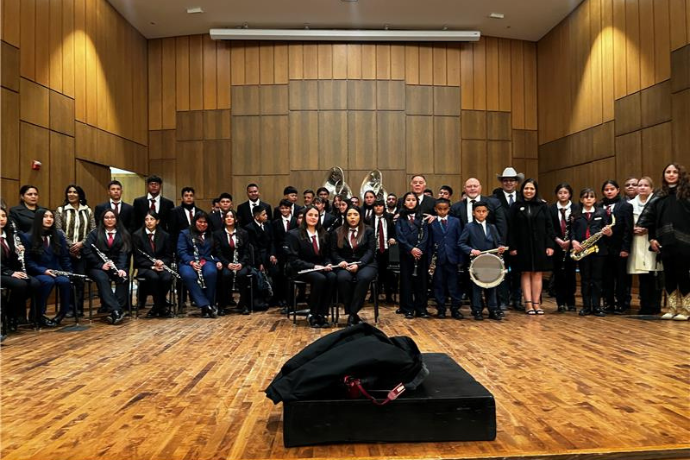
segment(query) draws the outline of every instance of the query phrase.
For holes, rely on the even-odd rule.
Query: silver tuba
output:
[[[369,172],[366,176],[362,182],[360,189],[360,196],[363,200],[366,192],[370,190],[375,194],[377,200],[381,200],[385,201],[388,195],[386,190],[384,189],[382,179],[382,174],[380,170],[376,169]]]
[[[329,199],[331,199],[335,196],[345,194],[348,200],[353,196],[352,191],[348,184],[344,180],[344,173],[341,167],[334,166],[328,172],[323,185],[329,192]]]

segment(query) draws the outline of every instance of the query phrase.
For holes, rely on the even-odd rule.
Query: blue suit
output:
[[[35,277],[41,283],[36,300],[37,302],[39,314],[44,315],[46,311],[47,300],[54,287],[57,286],[60,294],[61,307],[60,313],[64,314],[69,311],[71,303],[71,284],[69,278],[65,276],[59,276],[55,277],[45,274],[46,270],[51,270],[72,271],[72,267],[66,240],[63,232],[58,232],[60,249],[59,253],[55,253],[53,244],[43,248],[42,254],[37,254],[30,250],[32,244],[27,234],[22,235],[24,245],[27,249],[26,254],[26,266],[28,274]]]
[[[400,308],[407,316],[415,312],[419,315],[426,314],[427,300],[427,269],[429,259],[427,255],[428,243],[428,225],[417,216],[413,222],[409,221],[407,215],[401,215],[395,223],[395,232],[400,251],[400,293],[401,297]],[[420,249],[424,253],[417,263],[417,277],[413,276],[414,272],[415,260],[411,253],[414,248]]]
[[[486,222],[487,229],[487,233],[485,233],[482,225],[476,222],[471,222],[466,225],[460,237],[460,246],[463,253],[469,256],[473,249],[484,251],[497,248],[503,244],[495,225]],[[486,292],[486,299],[488,308],[490,312],[499,312],[496,299],[496,288],[491,288],[485,289],[475,284],[473,286],[471,307],[473,315],[481,315],[482,309],[482,291]]]
[[[188,290],[193,301],[199,308],[203,308],[215,305],[216,283],[217,283],[218,271],[215,264],[220,260],[213,255],[214,243],[212,233],[207,231],[205,234],[203,242],[196,241],[199,260],[204,261],[201,270],[205,283],[206,288],[202,289],[198,283],[198,272],[189,264],[195,260],[193,237],[188,229],[181,231],[178,237],[177,248],[177,254],[180,260],[179,273]]]
[[[434,272],[433,281],[434,296],[436,300],[439,313],[445,313],[445,301],[448,294],[451,299],[451,311],[459,311],[461,300],[458,284],[458,264],[462,262],[463,256],[460,250],[459,241],[462,231],[462,222],[457,218],[448,215],[445,226],[439,218],[430,225],[430,254],[436,253],[436,268]]]

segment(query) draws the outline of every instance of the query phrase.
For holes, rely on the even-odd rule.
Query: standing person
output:
[[[396,244],[395,225],[393,221],[393,216],[385,212],[385,204],[383,200],[377,200],[374,204],[374,213],[373,228],[375,233],[376,247],[376,260],[379,271],[379,287],[378,292],[385,292],[385,303],[393,303],[393,299],[392,295],[396,288],[396,281],[393,274],[388,268],[389,262],[390,246]]]
[[[526,179],[521,187],[519,200],[511,208],[508,241],[511,256],[515,258],[515,266],[521,273],[521,280],[526,312],[531,315],[543,315],[544,311],[540,307],[540,301],[542,289],[542,273],[553,269],[551,258],[554,252],[555,236],[547,204],[543,201],[539,195],[537,182],[533,179]]]
[[[237,217],[239,221],[239,225],[243,227],[249,224],[253,219],[253,209],[258,206],[262,206],[266,209],[269,222],[273,220],[272,208],[270,204],[260,199],[260,193],[259,186],[255,183],[249,183],[246,188],[246,193],[248,200],[240,204],[237,208]]]
[[[473,220],[464,227],[460,239],[459,244],[462,251],[469,258],[478,256],[484,251],[497,249],[501,256],[506,250],[496,226],[488,222],[487,218],[490,212],[486,203],[482,201],[476,201],[473,206]],[[486,299],[486,305],[489,311],[489,319],[500,321],[503,317],[503,313],[497,304],[496,293],[496,288],[484,288],[472,283],[471,311],[475,320],[479,321],[483,320],[483,312],[482,293]]]
[[[219,196],[219,212],[211,214],[208,218],[209,230],[213,232],[214,231],[224,228],[223,217],[228,211],[233,209],[233,198],[231,194],[227,192],[222,192]]]
[[[23,244],[19,247],[15,246],[15,237],[14,230],[10,224],[6,210],[3,206],[0,210],[0,235],[1,257],[0,261],[2,286],[9,289],[9,296],[8,303],[3,305],[8,321],[8,327],[11,332],[16,331],[19,323],[26,323],[26,300],[40,290],[40,281],[28,275],[23,269],[19,255],[27,249]]]
[[[626,201],[630,201],[634,199],[638,194],[638,186],[639,182],[637,178],[632,175],[625,180],[624,185],[624,193]]]
[[[331,255],[333,264],[337,267],[337,283],[339,296],[344,305],[345,311],[348,315],[347,325],[352,326],[361,322],[358,312],[363,306],[370,285],[377,275],[377,265],[375,255],[375,239],[373,229],[365,225],[359,208],[352,206],[346,210],[346,225],[338,228],[331,240]]]
[[[635,225],[633,231],[634,235],[631,247],[631,253],[628,259],[628,275],[639,274],[639,288],[640,306],[639,315],[655,315],[661,312],[661,291],[657,281],[658,272],[663,270],[657,254],[649,249],[650,245],[647,229]],[[636,225],[643,211],[654,199],[653,189],[654,185],[652,179],[644,175],[637,183],[637,196],[628,202],[633,206],[634,221]]]
[[[554,253],[553,258],[556,299],[558,312],[575,311],[576,275],[576,263],[569,255],[573,233],[573,220],[580,212],[580,206],[571,202],[573,192],[572,188],[567,182],[556,185],[555,194],[558,201],[549,207],[553,227],[556,234]]]
[[[147,314],[147,318],[160,317],[170,317],[174,316],[168,307],[166,300],[167,295],[171,288],[173,280],[171,274],[163,268],[163,264],[170,267],[173,259],[173,247],[172,240],[169,234],[159,227],[160,221],[156,212],[148,210],[144,219],[144,226],[132,234],[134,268],[138,269],[138,276],[145,278],[145,287],[153,294],[154,306]],[[144,307],[147,296],[139,285],[139,304],[140,308]],[[150,257],[156,261],[151,263]]]
[[[316,197],[313,202],[314,206],[316,207],[320,214],[319,219],[321,224],[323,228],[330,232],[334,223],[336,219],[332,214],[327,212],[325,208],[325,203],[321,197]]]
[[[330,196],[330,194],[327,188],[323,187],[319,187],[316,192],[317,193],[317,197],[321,198],[325,206],[325,212],[330,214],[331,210],[331,205],[329,200]]]
[[[298,196],[298,191],[295,187],[291,186],[284,187],[283,195],[283,199],[286,199],[292,203],[291,215],[296,215],[296,211],[303,208],[297,204]],[[276,207],[273,211],[273,218],[277,219],[280,215],[279,209]],[[267,216],[270,214],[267,210]]]
[[[27,232],[31,231],[35,214],[39,210],[44,208],[38,205],[39,197],[39,192],[37,187],[32,185],[23,185],[20,189],[20,201],[18,205],[11,208],[9,214],[9,218],[13,220],[15,223],[19,232]]]
[[[69,249],[69,254],[73,272],[84,275],[86,274],[86,266],[82,254],[86,238],[90,232],[96,228],[94,213],[88,205],[84,190],[76,184],[69,184],[65,191],[65,199],[63,205],[57,208],[55,215],[55,225],[58,230],[64,232]],[[84,296],[84,283],[82,279],[73,279],[76,293],[75,306],[78,315],[83,316]],[[68,312],[67,318],[74,313]]]
[[[136,229],[134,223],[134,210],[133,206],[122,201],[122,184],[117,180],[111,180],[108,184],[108,191],[109,199],[108,201],[97,205],[95,209],[95,220],[97,223],[102,221],[102,217],[104,212],[109,209],[116,213],[118,217],[118,220],[126,230],[131,233]]]
[[[124,318],[123,310],[127,304],[129,295],[128,266],[128,257],[132,247],[130,234],[124,227],[117,214],[111,209],[107,209],[102,214],[96,229],[89,233],[84,246],[83,255],[86,260],[89,277],[96,283],[102,305],[100,311],[106,311],[110,313],[106,321],[114,325],[119,324]],[[115,282],[115,294],[111,288],[111,282]],[[99,252],[110,261],[106,262],[100,255]]]
[[[305,189],[303,193],[304,207],[308,206],[312,204],[315,197],[315,192],[311,189]]]
[[[459,242],[462,231],[462,225],[458,218],[449,216],[450,202],[447,198],[438,198],[436,203],[435,211],[438,218],[430,225],[430,252],[432,256],[436,255],[436,265],[433,275],[433,290],[438,310],[437,317],[446,318],[445,302],[448,295],[451,300],[451,316],[455,319],[462,319],[464,315],[460,312],[461,300],[458,283],[458,265],[462,260]]]
[[[274,301],[279,307],[287,307],[288,280],[285,273],[287,260],[287,254],[285,250],[285,241],[287,233],[292,229],[297,228],[297,221],[290,213],[292,208],[291,204],[288,200],[284,199],[279,203],[279,209],[282,216],[269,223],[272,227],[273,244],[278,261],[274,279],[275,288],[274,291]],[[319,202],[321,198],[316,198]]]
[[[447,185],[442,185],[439,189],[438,195],[437,198],[440,199],[442,198],[450,201],[452,200],[453,190],[451,186]]]
[[[395,226],[396,237],[400,248],[400,291],[401,295],[400,308],[406,319],[411,319],[415,317],[430,318],[427,308],[427,275],[428,259],[427,255],[428,235],[428,226],[421,213],[416,192],[408,192],[402,198],[403,206]]]
[[[134,225],[135,229],[141,228],[144,224],[144,217],[149,210],[154,211],[158,214],[160,222],[160,227],[167,232],[170,224],[172,210],[174,209],[175,205],[172,201],[162,196],[162,186],[163,180],[158,176],[152,175],[146,178],[147,195],[136,198],[133,203],[134,211]]]
[[[376,200],[376,196],[372,190],[367,190],[364,194],[363,199],[364,203],[362,207],[364,225],[372,226],[373,211],[373,207]]]
[[[335,219],[329,228],[326,228],[327,231],[331,232],[340,226],[345,225],[345,213],[350,204],[345,195],[337,195],[333,201],[333,214]]]
[[[329,235],[321,226],[318,218],[320,213],[314,206],[306,207],[303,221],[298,229],[290,230],[286,237],[286,249],[290,267],[297,279],[304,281],[310,285],[309,307],[310,311],[308,318],[309,325],[313,328],[324,328],[329,326],[326,318],[336,277],[331,264]],[[309,273],[297,274],[300,270],[318,269]]]
[[[195,214],[198,210],[195,205],[195,190],[191,187],[183,187],[181,190],[181,204],[173,209],[171,212],[170,222],[168,232],[172,242],[176,242],[180,232],[190,226]]]
[[[425,176],[420,174],[417,174],[412,176],[410,183],[411,190],[417,198],[419,203],[419,214],[428,220],[428,216],[434,215],[435,199],[433,195],[429,195],[424,192],[427,190],[427,184]],[[404,206],[404,197],[398,207],[402,209]]]
[[[497,290],[499,303],[502,310],[506,310],[510,304],[515,310],[520,311],[524,310],[522,303],[522,278],[518,266],[509,252],[503,257],[508,271],[505,278]],[[505,219],[507,224],[506,231],[503,235],[504,240],[508,242],[508,235],[512,229],[510,225],[509,218],[513,204],[519,199],[517,189],[520,184],[524,179],[524,174],[518,173],[513,167],[507,167],[497,178],[501,183],[501,187],[495,190],[493,195],[501,204],[501,209],[505,215]]]
[[[397,216],[399,209],[398,204],[398,200],[397,196],[393,193],[389,193],[386,199],[386,205],[385,212],[393,216]]]
[[[580,274],[583,306],[579,313],[580,316],[594,315],[601,317],[605,316],[600,304],[601,298],[604,263],[609,247],[600,240],[598,244],[599,251],[585,256],[578,263]],[[599,232],[608,237],[612,235],[611,227],[607,227],[610,218],[604,210],[595,206],[597,198],[594,189],[586,188],[580,192],[581,213],[574,218],[573,229],[572,247],[575,254],[580,253],[585,249],[581,244]]]
[[[670,163],[664,169],[662,175],[662,187],[658,194],[659,199],[650,204],[649,215],[646,211],[638,221],[638,225],[648,229],[651,249],[660,254],[664,266],[665,288],[668,298],[669,310],[661,319],[672,319],[680,321],[690,319],[690,243],[690,179],[684,166],[677,163]]]
[[[179,273],[189,292],[192,299],[201,312],[203,317],[217,318],[217,310],[215,305],[216,287],[218,271],[222,269],[221,262],[213,255],[214,243],[213,237],[209,229],[208,215],[204,211],[200,211],[195,215],[191,226],[179,234],[177,245],[177,255],[180,260]]]
[[[623,314],[629,311],[630,307],[631,296],[629,287],[631,283],[631,276],[627,274],[627,266],[633,234],[633,210],[632,205],[619,195],[620,188],[616,180],[606,180],[602,186],[603,198],[601,204],[610,220],[615,219],[615,224],[612,228],[613,235],[604,242],[608,246],[608,250],[603,277],[602,294],[605,305],[605,313]]]
[[[253,210],[254,215],[253,221],[244,227],[249,236],[249,241],[254,249],[255,262],[255,267],[261,272],[267,274],[272,278],[276,277],[278,270],[278,263],[271,224],[268,221],[268,215],[266,210],[262,207],[255,207]],[[262,293],[260,292],[255,294],[255,301],[254,310],[267,310],[272,300],[268,295],[268,292]],[[281,216],[279,208],[277,214]]]
[[[251,310],[249,290],[250,288],[248,276],[251,268],[251,250],[249,244],[249,237],[246,231],[238,227],[238,218],[235,210],[228,210],[223,219],[224,229],[216,230],[213,235],[214,241],[214,253],[221,263],[220,281],[218,291],[219,314],[224,315],[226,306],[231,305],[232,291],[235,286],[239,286],[240,298],[239,304],[242,315],[249,315]]]

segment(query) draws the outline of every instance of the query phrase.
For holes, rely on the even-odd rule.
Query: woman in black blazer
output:
[[[251,249],[249,245],[249,237],[247,232],[237,226],[238,220],[236,212],[232,209],[225,212],[222,218],[224,228],[217,230],[213,233],[215,255],[220,261],[222,265],[221,278],[218,288],[218,305],[219,315],[225,315],[225,308],[229,305],[232,298],[232,290],[235,286],[235,282],[239,286],[240,296],[239,306],[242,307],[242,314],[246,315],[250,314],[249,293],[249,279],[251,260]]]
[[[310,313],[308,320],[311,327],[316,328],[329,327],[326,317],[331,298],[332,291],[336,278],[331,262],[329,234],[321,227],[318,210],[315,206],[311,205],[306,208],[304,218],[298,229],[290,230],[286,236],[286,251],[289,265],[297,280],[301,280],[310,283],[311,289],[309,300]],[[316,269],[308,273],[299,274],[298,271]]]
[[[86,260],[89,277],[96,283],[101,301],[101,307],[111,314],[105,319],[109,323],[115,325],[120,323],[124,318],[123,310],[127,304],[129,295],[128,268],[128,255],[132,249],[131,238],[128,232],[123,226],[118,215],[113,210],[108,209],[99,217],[98,227],[88,234],[82,253]],[[111,289],[111,282],[115,282],[115,294]],[[105,263],[99,252],[110,261]]]
[[[365,225],[359,207],[350,206],[347,210],[345,215],[346,221],[345,225],[338,228],[331,240],[331,253],[333,262],[337,267],[337,281],[339,296],[345,307],[345,312],[349,315],[347,325],[351,326],[362,322],[357,313],[362,307],[365,301],[366,294],[371,283],[375,279],[377,272],[377,265],[375,255],[375,239],[373,229]],[[359,261],[359,265],[351,264]]]
[[[556,186],[555,193],[558,201],[549,207],[550,214],[555,235],[555,249],[553,257],[553,268],[554,283],[558,312],[575,311],[576,275],[576,265],[574,260],[569,256],[573,234],[573,220],[580,212],[579,205],[571,201],[573,193],[572,188],[568,183],[562,183]]]
[[[149,210],[144,216],[144,226],[135,232],[132,237],[134,266],[138,271],[138,276],[146,279],[145,285],[153,295],[154,301],[154,306],[147,314],[147,318],[160,317],[174,317],[167,306],[166,297],[172,285],[172,275],[164,269],[163,265],[170,267],[172,260],[172,242],[169,234],[159,227],[160,221],[158,214],[154,211]],[[147,297],[146,293],[139,290],[139,305],[143,306]]]

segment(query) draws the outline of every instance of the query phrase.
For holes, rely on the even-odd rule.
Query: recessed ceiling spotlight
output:
[[[341,0],[341,2],[348,3],[355,3],[359,0]]]
[[[488,16],[491,18],[496,19],[504,19],[504,14],[502,13],[492,13]]]
[[[203,9],[200,7],[191,7],[186,10],[188,14],[197,14],[204,13]]]

